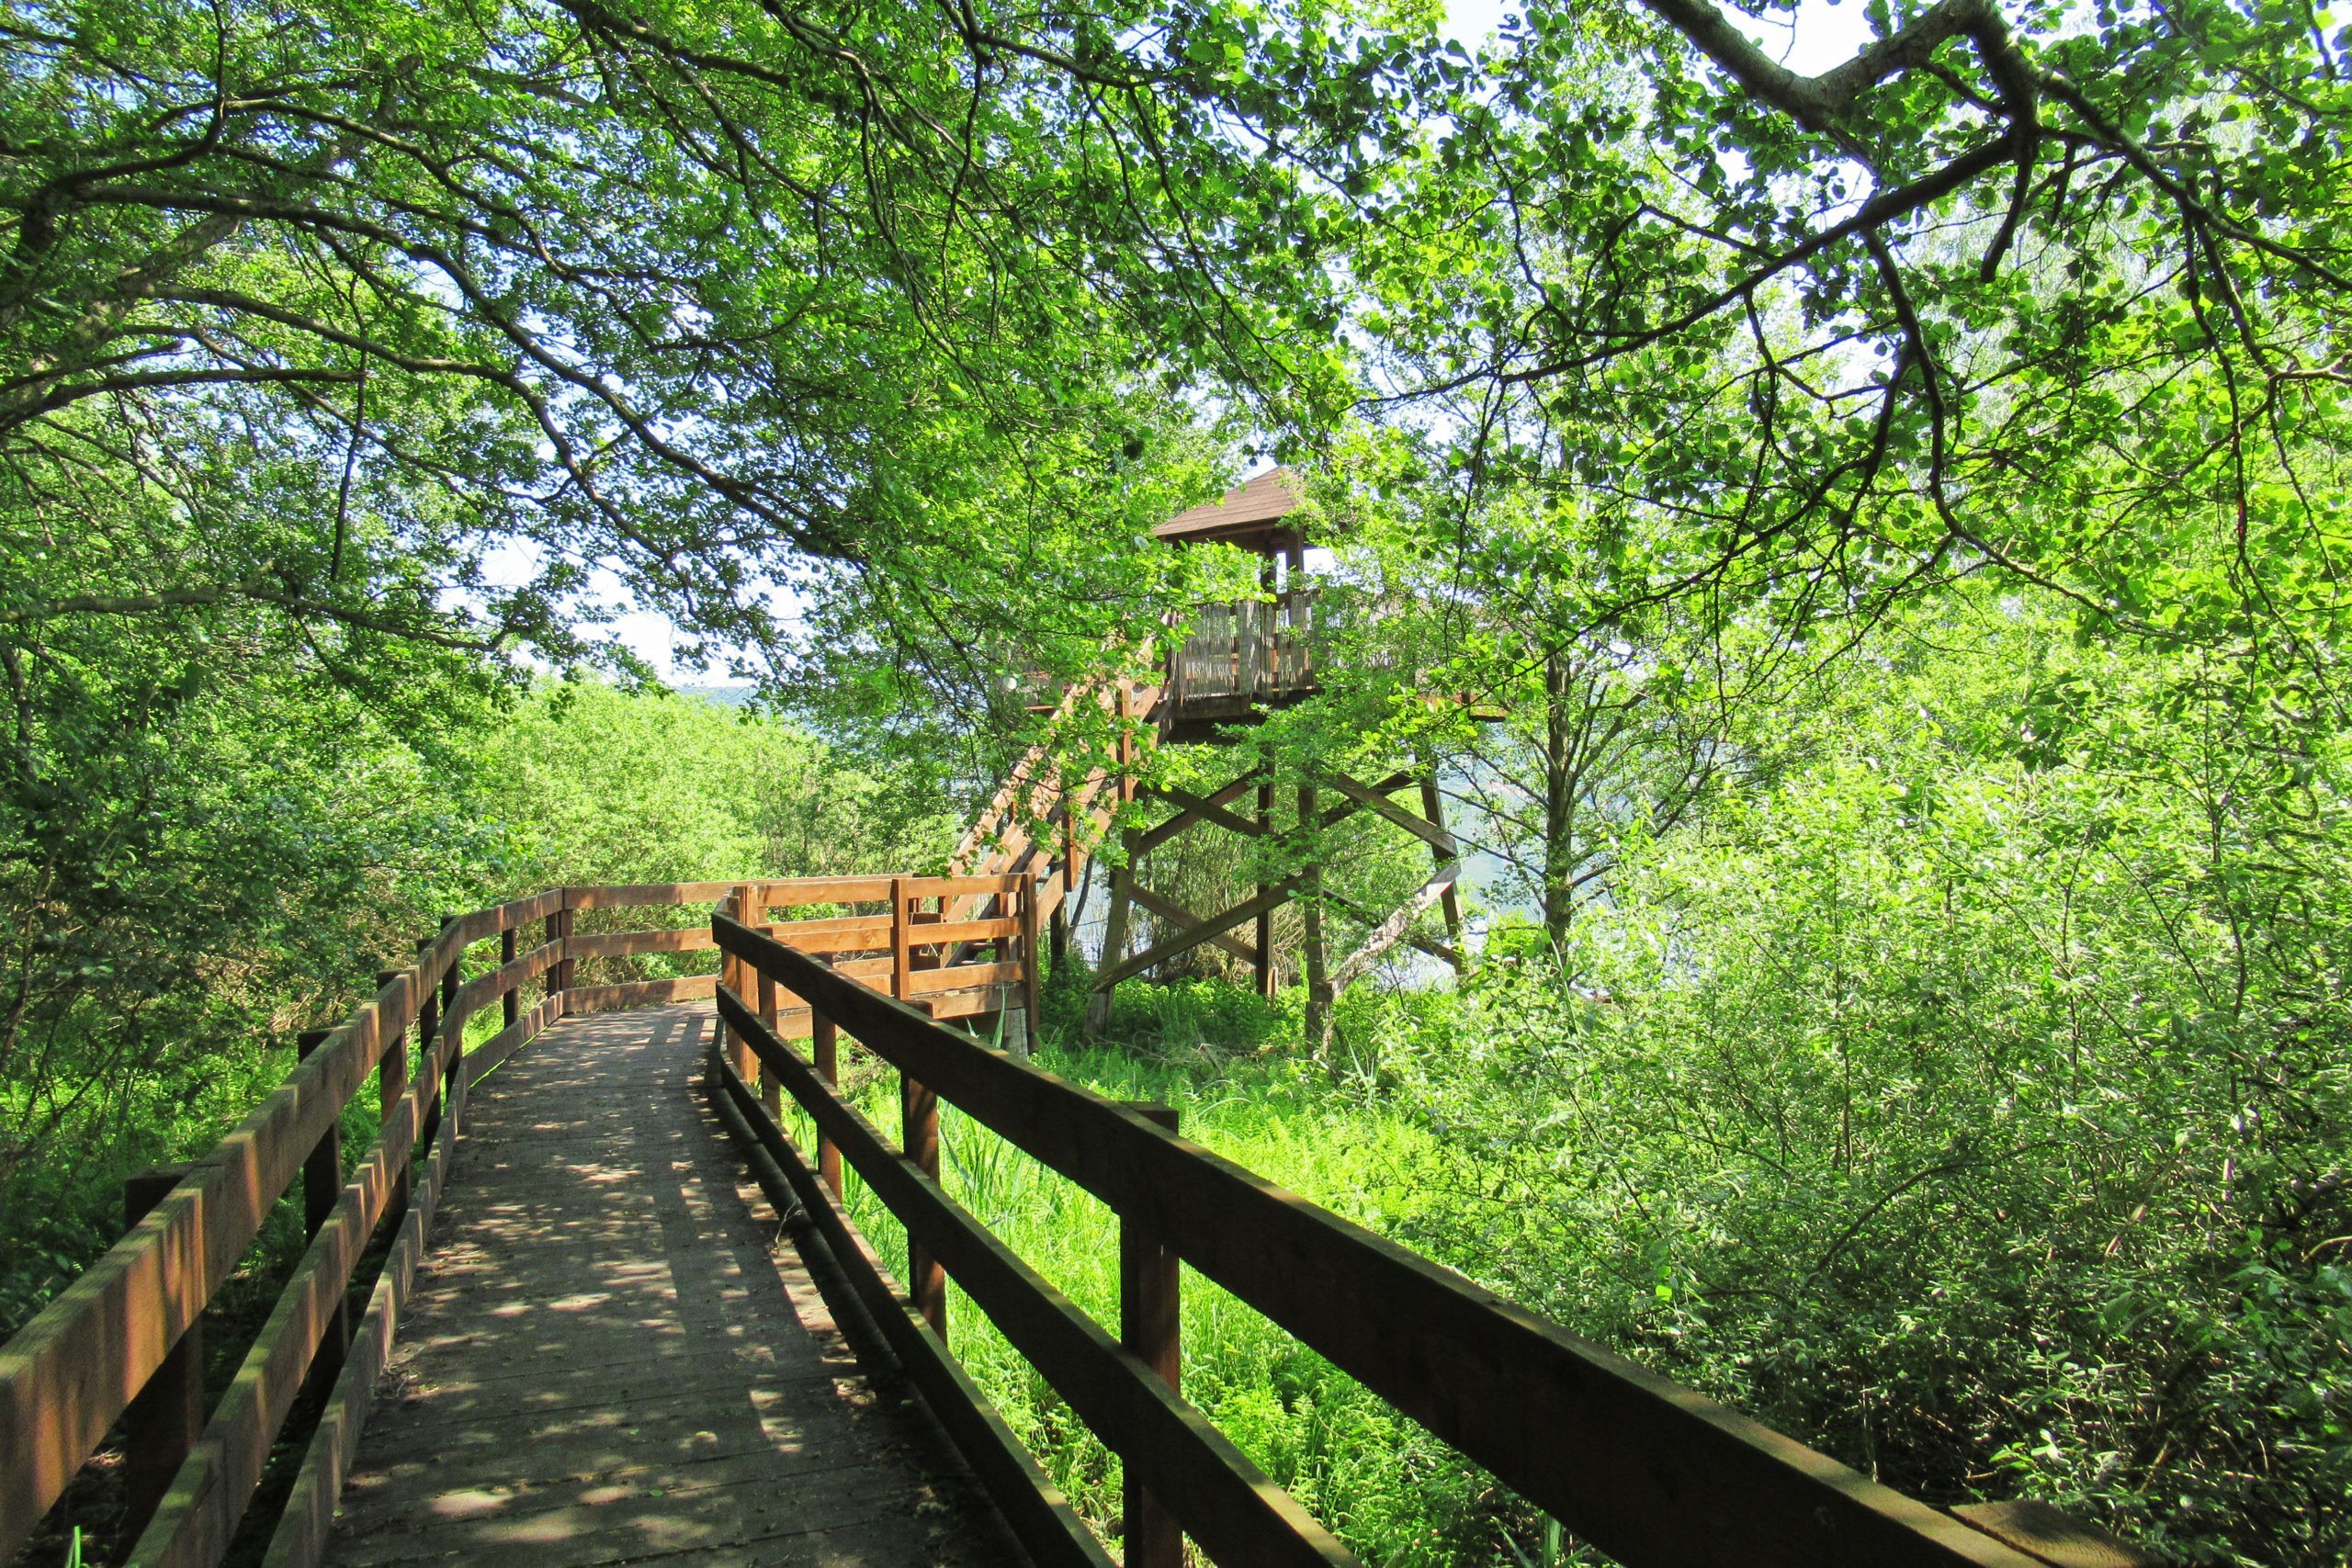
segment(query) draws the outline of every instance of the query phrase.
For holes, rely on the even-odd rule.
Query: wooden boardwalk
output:
[[[810,1271],[830,1267],[821,1251],[805,1259],[757,1200],[700,1084],[712,1019],[707,1009],[669,1007],[565,1020],[481,1085],[472,1102],[428,1258],[338,1514],[329,1561],[352,1567],[441,1560],[563,1568],[638,1561],[695,1568],[737,1564],[1008,1564],[1025,1561],[956,1457],[888,1371],[845,1342]]]
[[[1645,1568],[2018,1568],[2148,1559],[2030,1498],[1936,1510],[1584,1340],[1178,1136],[1155,1109],[1110,1100],[984,1045],[937,1018],[1035,1007],[1042,917],[1068,879],[1035,856],[1001,873],[560,887],[456,917],[301,1061],[93,1266],[0,1348],[0,1562],[34,1536],[119,1428],[131,1561],[200,1568],[250,1562],[262,1530],[271,1568],[479,1562],[541,1568],[789,1564],[1182,1568],[1188,1560],[1351,1568],[1349,1549],[1183,1397],[1181,1290],[1195,1271],[1613,1560]],[[1117,1330],[1081,1311],[939,1187],[942,1103],[1058,1174],[1119,1218]],[[1119,1559],[1052,1487],[938,1338],[949,1273],[1079,1426],[1123,1460]],[[274,1212],[298,1192],[311,1240],[225,1393],[206,1402],[199,1328]],[[386,1258],[286,1494],[262,1484],[338,1320],[370,1239]],[[854,1112],[829,1071],[842,1033],[899,1074],[905,1133],[895,1144]],[[917,1266],[892,1280],[827,1192],[834,1170],[851,1170],[906,1228]],[[718,949],[717,974],[575,985],[576,962]],[[492,1068],[456,1120],[422,1134],[470,1019],[494,1007],[505,1026],[463,1056],[467,1071]],[[578,913],[707,904],[711,924],[575,931]],[[816,1123],[813,1167],[762,1103],[764,1075]],[[337,1145],[345,1111],[377,1100],[379,1131],[355,1164]],[[780,1224],[761,1188],[818,1205]],[[1411,779],[1370,790],[1325,775],[1353,808]],[[1203,815],[1248,792],[1244,778],[1183,809]],[[416,1207],[389,1210],[392,1178],[415,1181]],[[761,993],[804,1004],[763,1018]]]

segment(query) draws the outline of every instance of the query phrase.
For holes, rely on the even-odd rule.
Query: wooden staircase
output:
[[[1163,685],[1104,679],[1070,686],[1055,711],[1046,738],[1028,750],[949,858],[950,875],[1027,875],[1035,886],[1038,918],[1063,932],[1073,912],[1068,906],[1083,880],[1094,849],[1109,832],[1118,809],[1136,796],[1135,762],[1140,752],[1138,730],[1154,744],[1164,734],[1170,708]],[[1063,736],[1089,710],[1103,715],[1119,727],[1111,766],[1091,768],[1082,777],[1065,782]],[[996,896],[976,895],[957,908],[956,918],[983,918],[995,912]]]

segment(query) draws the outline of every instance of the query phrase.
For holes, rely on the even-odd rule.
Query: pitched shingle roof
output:
[[[1154,528],[1155,536],[1175,540],[1216,536],[1273,523],[1302,505],[1302,487],[1298,477],[1287,468],[1276,468],[1248,480],[1216,502],[1193,507]]]

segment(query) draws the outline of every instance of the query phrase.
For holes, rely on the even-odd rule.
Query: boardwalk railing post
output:
[[[890,880],[891,920],[890,935],[892,958],[891,996],[902,1000],[908,997],[908,977],[911,964],[910,946],[907,931],[908,897],[905,878],[895,877]]]
[[[938,1100],[936,1094],[901,1070],[900,1077],[902,1122],[901,1149],[935,1182],[939,1173]],[[944,1343],[947,1336],[945,1270],[910,1234],[908,1246],[908,1287],[914,1304]],[[909,995],[912,959],[909,931],[910,897],[907,878],[894,877],[891,882],[892,996],[904,1002]]]
[[[501,908],[500,951],[499,961],[502,967],[514,964],[519,955],[518,937],[505,908]],[[512,1028],[520,1021],[520,991],[518,987],[509,986],[501,992],[503,1028]]]
[[[812,1000],[810,1010],[812,1061],[816,1073],[828,1086],[838,1087],[837,1030],[833,1021],[818,1010]],[[842,1159],[840,1148],[820,1126],[816,1138],[820,1178],[837,1201],[842,1197]]]
[[[568,942],[574,928],[573,889],[567,887],[560,892],[560,904],[559,908],[548,917],[545,925],[545,940],[549,942]],[[543,993],[550,998],[571,987],[574,964],[568,955],[568,949],[560,953],[546,972]]]
[[[164,1498],[172,1481],[201,1433],[204,1424],[202,1320],[193,1317],[159,1367],[124,1410],[127,1510],[123,1540],[136,1540]],[[123,1190],[125,1229],[137,1225],[193,1168],[179,1165],[152,1168],[126,1179]]]
[[[929,1179],[937,1182],[940,1168],[939,1103],[936,1092],[901,1072],[902,1148]],[[916,1306],[944,1343],[947,1336],[946,1279],[943,1266],[931,1257],[927,1248],[910,1235],[909,1241],[909,1292]]]
[[[440,984],[433,980],[433,940],[416,942],[416,982],[424,997],[416,1006],[416,1060],[408,1066],[413,1072],[427,1072],[443,1054],[440,1023]],[[435,1072],[430,1098],[425,1098],[425,1119],[416,1131],[416,1141],[421,1148],[433,1142],[433,1134],[439,1126],[442,1105],[442,1076]]]
[[[378,1070],[379,1119],[387,1122],[407,1090],[409,1080],[406,1035],[403,1031],[388,1031]],[[409,1167],[404,1163],[391,1184],[384,1219],[394,1234],[407,1208],[411,1186]],[[399,971],[381,971],[376,976],[379,991],[399,976]]]
[[[738,1075],[748,1083],[761,1071],[748,1040],[738,1032],[731,1034],[732,1059]],[[749,965],[743,961],[731,955],[723,955],[721,982],[741,999],[751,987],[747,983]],[[757,923],[752,906],[752,889],[747,885],[738,885],[729,895],[735,919],[746,924]]]
[[[464,1019],[456,1017],[456,1005],[463,976],[463,949],[462,945],[451,955],[449,965],[441,981],[441,1017],[446,1026],[454,1023],[444,1056],[447,1062],[439,1074],[443,1085],[435,1092],[446,1100],[452,1088],[460,1081],[464,1049]],[[445,937],[461,918],[457,915],[447,915],[442,918],[442,931]]]
[[[779,1002],[775,982],[763,969],[756,972],[757,1010],[762,1021],[772,1033],[780,1033]],[[781,1120],[782,1090],[780,1078],[763,1064],[759,1066],[762,1100],[772,1119]],[[776,935],[775,928],[769,924],[764,895],[756,893],[753,912],[743,916],[745,923],[753,925],[764,934]]]
[[[1144,1228],[1122,1215],[1120,1232],[1120,1322],[1122,1345],[1144,1361],[1173,1390],[1181,1390],[1181,1264],[1177,1255]],[[1124,1561],[1127,1568],[1183,1568],[1182,1535],[1175,1517],[1128,1471],[1123,1499]],[[1179,1130],[1179,1115],[1174,1108],[1149,1102],[1131,1102],[1127,1107],[1171,1132]]]
[[[330,1123],[303,1165],[305,1235],[313,1238],[338,1204],[344,1186],[340,1123]],[[306,1377],[306,1389],[322,1395],[339,1373],[350,1343],[351,1334],[348,1303],[338,1299]],[[298,1059],[306,1059],[330,1036],[332,1030],[319,1029],[303,1032],[298,1037]]]
[[[438,1075],[432,1072],[440,1056],[441,991],[431,972],[435,942],[430,939],[418,942],[416,976],[422,996],[417,1017],[416,1056],[411,1071],[433,1077],[428,1089],[419,1137],[420,1147],[428,1145],[437,1128],[441,1109],[441,1087]]]
[[[741,1073],[742,1069],[737,1033],[722,1012],[715,1021],[716,1039],[724,1058]],[[741,991],[738,962],[735,956],[722,949],[718,956],[717,985],[722,990],[733,990],[740,998]],[[732,919],[742,919],[743,911],[732,889],[715,905],[713,917],[723,915]]]
[[[762,1021],[772,1033],[779,1032],[779,1006],[775,982],[763,972],[758,976],[758,1011]],[[781,1084],[776,1075],[763,1065],[760,1069],[760,1089],[763,1102],[773,1118],[781,1115]]]

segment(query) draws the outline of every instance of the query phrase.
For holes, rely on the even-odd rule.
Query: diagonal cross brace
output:
[[[1459,854],[1459,845],[1453,835],[1442,826],[1407,811],[1389,801],[1382,792],[1372,789],[1337,773],[1317,773],[1318,781],[1355,803],[1428,842],[1442,857],[1450,860]]]
[[[1364,942],[1332,972],[1329,981],[1335,995],[1370,969],[1379,958],[1404,938],[1412,921],[1438,903],[1445,892],[1453,888],[1459,877],[1459,861],[1451,861],[1442,865],[1422,888],[1371,932]]]
[[[1187,952],[1283,903],[1307,880],[1302,874],[1271,886],[1257,897],[1152,946],[1148,950],[1096,976],[1091,987],[1096,992],[1107,991],[1116,984],[1167,959]]]
[[[1196,927],[1203,923],[1200,917],[1183,907],[1137,884],[1131,884],[1129,890],[1130,898],[1148,911],[1186,928]],[[1233,935],[1221,933],[1211,939],[1216,945],[1244,961],[1255,964],[1259,954],[1259,948]]]

